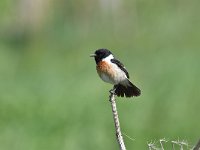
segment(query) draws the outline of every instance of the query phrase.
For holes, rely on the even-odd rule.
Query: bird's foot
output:
[[[109,91],[110,92],[109,101],[111,102],[113,98],[111,98],[117,94],[115,92],[116,88],[114,88]]]
[[[114,94],[115,96],[115,90],[117,89],[114,88],[110,90],[109,89],[110,94]]]

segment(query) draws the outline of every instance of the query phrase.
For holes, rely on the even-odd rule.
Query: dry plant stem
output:
[[[120,125],[117,109],[115,99],[115,89],[111,89],[113,90],[110,90],[110,95],[109,99],[110,97],[109,101],[111,102],[113,117],[115,126],[116,133],[116,137],[120,148],[120,150],[126,150],[126,149],[122,135],[120,127]]]
[[[200,148],[200,138],[198,142],[196,145],[193,149],[194,150],[199,150]]]

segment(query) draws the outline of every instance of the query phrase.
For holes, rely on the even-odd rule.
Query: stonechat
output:
[[[139,96],[141,93],[140,89],[133,84],[129,79],[129,74],[125,67],[124,66],[119,60],[115,59],[112,53],[107,49],[99,49],[94,52],[96,53],[89,55],[92,57],[94,57],[96,64],[96,69],[98,74],[102,80],[108,83],[110,83],[114,85],[114,90],[116,95],[120,97],[120,96],[122,97],[126,96],[127,97]]]

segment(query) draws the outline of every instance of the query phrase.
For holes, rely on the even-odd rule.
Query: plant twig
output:
[[[157,150],[155,140],[153,143],[152,141],[149,143],[147,143],[149,150]]]
[[[194,150],[199,150],[200,148],[200,138],[198,142],[193,149]]]
[[[180,141],[178,138],[178,141],[171,141],[173,150],[175,149],[175,146],[173,145],[179,145],[180,146],[180,150],[183,150],[183,147],[186,146],[188,147],[188,145],[187,141],[182,140],[184,141]]]
[[[114,89],[110,90],[110,92],[109,101],[111,102],[113,117],[115,126],[116,134],[117,141],[119,145],[120,149],[121,150],[126,150],[126,149],[123,138],[120,127],[120,124],[118,115],[117,108],[115,100],[115,89]]]
[[[163,143],[165,142],[166,144],[167,140],[164,138],[159,140],[161,146],[161,150],[165,150],[164,149]]]

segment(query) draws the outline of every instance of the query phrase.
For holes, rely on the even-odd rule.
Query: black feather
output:
[[[126,96],[127,97],[139,96],[141,93],[140,89],[138,88],[129,81],[129,85],[127,86],[121,85],[123,84],[118,84],[114,86],[115,90],[115,94],[120,97],[120,96],[122,97]]]
[[[129,74],[125,67],[124,66],[119,60],[115,59],[111,59],[111,62],[115,64],[123,71],[124,71],[127,77],[128,78],[129,78]]]

